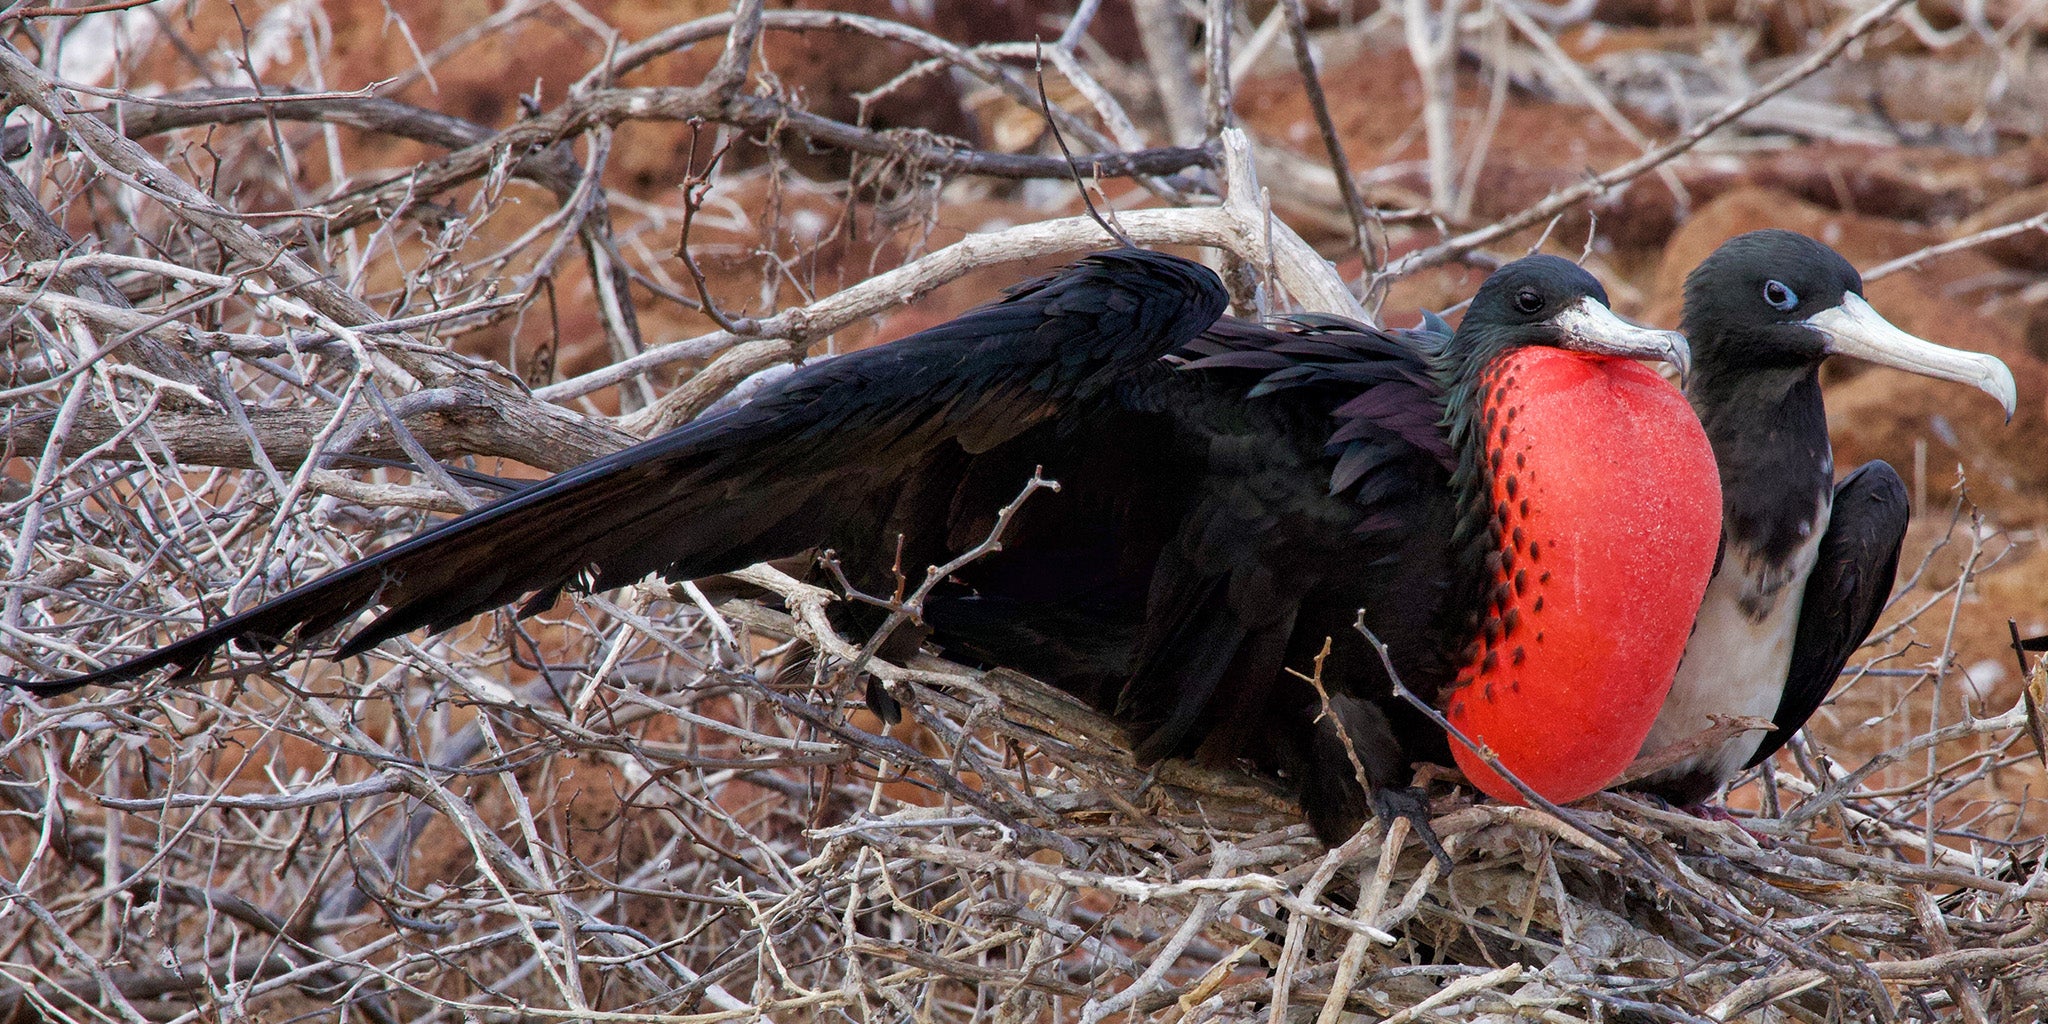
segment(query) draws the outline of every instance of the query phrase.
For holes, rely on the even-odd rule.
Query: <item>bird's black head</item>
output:
[[[1609,300],[1604,288],[1592,274],[1569,260],[1549,254],[1535,254],[1507,263],[1486,279],[1473,298],[1463,324],[1467,330],[1477,325],[1496,327],[1534,326],[1569,305],[1589,297],[1605,307]]]
[[[1816,365],[1830,353],[1827,335],[1806,323],[1813,314],[1840,307],[1848,296],[1862,297],[1862,280],[1853,266],[1835,250],[1813,239],[1791,231],[1768,229],[1748,233],[1727,241],[1689,274],[1685,286],[1682,328],[1694,346],[1704,372],[1733,368],[1803,367]]]
[[[1676,364],[1684,372],[1690,356],[1682,336],[1629,324],[1610,311],[1606,291],[1592,275],[1569,260],[1539,253],[1501,266],[1477,291],[1446,353],[1461,364],[1452,370],[1470,373],[1497,355],[1527,345],[1545,345],[1601,354],[1664,360]]]
[[[1776,377],[1789,382],[1811,376],[1827,355],[1844,354],[1924,375],[1970,384],[1995,396],[2011,416],[2017,397],[2011,372],[1994,357],[1945,348],[1907,334],[1883,319],[1862,296],[1862,278],[1848,261],[1829,246],[1794,232],[1769,228],[1741,235],[1723,244],[1687,276],[1682,326],[1698,359],[1698,376],[1693,385],[1696,398]]]

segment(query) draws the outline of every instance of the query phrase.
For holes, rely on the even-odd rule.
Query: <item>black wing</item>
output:
[[[1439,597],[1414,581],[1442,577],[1452,516],[1446,482],[1453,462],[1440,427],[1443,395],[1430,371],[1428,345],[1335,317],[1297,319],[1285,332],[1226,319],[1178,354],[1188,360],[1182,374],[1234,399],[1214,406],[1202,493],[1158,558],[1133,668],[1120,699],[1121,713],[1149,727],[1138,750],[1147,759],[1189,753],[1251,758],[1295,775],[1318,833],[1341,838],[1356,826],[1360,801],[1348,757],[1329,765],[1337,745],[1317,743],[1321,701],[1307,683],[1285,670],[1309,670],[1327,640],[1335,646],[1322,679],[1334,697],[1384,698],[1391,691],[1377,660],[1351,626],[1363,607],[1377,632],[1406,652],[1435,651]],[[1347,719],[1374,787],[1398,786],[1410,752],[1378,712]]]
[[[1744,768],[1754,767],[1779,750],[1816,710],[1829,693],[1853,653],[1871,633],[1889,596],[1910,514],[1907,492],[1898,474],[1884,461],[1873,461],[1858,468],[1836,486],[1829,528],[1822,540],[1816,563],[1808,578],[1781,702],[1774,716],[1776,727],[1766,735]]]
[[[1226,317],[1176,354],[1190,371],[1249,370],[1262,375],[1247,394],[1253,399],[1280,393],[1293,400],[1329,402],[1336,426],[1324,449],[1340,461],[1330,476],[1332,493],[1351,490],[1394,454],[1426,453],[1451,470],[1456,463],[1440,424],[1445,396],[1431,369],[1431,358],[1449,339],[1449,327],[1431,313],[1418,328],[1387,331],[1334,315],[1308,313],[1285,321],[1285,332]],[[1370,491],[1355,495],[1362,504],[1372,503]]]
[[[301,645],[376,604],[386,610],[343,644],[335,656],[346,657],[419,627],[441,630],[530,594],[522,612],[543,609],[566,587],[602,591],[656,572],[684,580],[802,551],[849,525],[844,509],[875,498],[937,449],[987,450],[1111,386],[1189,341],[1219,318],[1227,299],[1213,272],[1171,255],[1127,249],[1092,256],[954,320],[896,342],[818,363],[791,375],[740,408],[688,425],[524,489],[144,656],[83,675],[38,683],[0,676],[1,681],[44,695],[131,678],[167,666],[181,677],[200,671],[224,644],[275,646],[294,636]]]

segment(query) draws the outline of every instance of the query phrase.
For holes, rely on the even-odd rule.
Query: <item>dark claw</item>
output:
[[[869,676],[866,684],[865,701],[870,711],[877,715],[888,726],[894,726],[902,722],[902,710],[900,702],[890,693],[882,680],[877,677]]]
[[[1412,831],[1437,861],[1444,874],[1448,875],[1455,865],[1431,826],[1428,801],[1421,789],[1410,787],[1375,788],[1369,791],[1368,800],[1375,816],[1384,828],[1397,818],[1406,819]]]

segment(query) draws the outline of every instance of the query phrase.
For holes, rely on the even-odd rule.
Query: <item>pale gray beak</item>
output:
[[[1847,293],[1840,304],[1810,316],[1803,324],[1827,335],[1827,352],[1846,355],[1917,374],[1971,385],[1999,400],[2009,422],[2017,407],[2017,390],[2013,374],[2001,360],[1989,355],[1943,347],[1904,332],[1884,319],[1859,294]]]
[[[1682,378],[1689,377],[1691,361],[1689,345],[1683,335],[1677,332],[1641,327],[1624,320],[1594,298],[1587,296],[1558,313],[1550,322],[1564,332],[1562,347],[1567,349],[1616,356],[1658,360],[1671,364]]]

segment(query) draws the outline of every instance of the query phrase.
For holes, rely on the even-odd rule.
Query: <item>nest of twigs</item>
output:
[[[352,662],[237,663],[208,678],[0,706],[0,1021],[941,1021],[1472,1020],[2008,1020],[2036,1013],[2048,990],[2048,901],[2027,709],[1978,718],[1955,709],[1956,622],[1975,575],[2010,546],[1989,526],[1957,516],[1814,736],[1742,782],[1720,821],[1609,793],[1558,814],[1485,802],[1444,772],[1425,777],[1448,871],[1397,823],[1326,851],[1275,785],[1227,766],[1134,765],[1116,725],[1039,682],[925,658],[891,665],[870,638],[834,636],[823,608],[839,595],[762,567],[704,587],[647,585],[397,642]],[[1300,154],[1252,150],[1226,117],[1228,46],[1308,53],[1304,26],[1218,2],[1174,32],[1184,4],[1139,3],[1166,25],[1131,66],[1097,52],[1084,14],[1055,42],[964,47],[895,20],[756,4],[598,47],[575,86],[495,128],[391,98],[471,43],[533,20],[531,4],[431,43],[392,90],[329,91],[328,22],[282,3],[255,25],[161,18],[176,47],[129,24],[94,38],[134,89],[79,93],[12,45],[0,49],[3,139],[6,486],[0,492],[0,668],[43,676],[131,655],[488,498],[443,458],[561,470],[729,400],[810,347],[984,266],[1015,274],[1105,243],[1090,221],[974,212],[989,229],[943,249],[926,236],[941,209],[1029,177],[1066,189],[1073,164],[1122,183],[1120,226],[1141,243],[1210,247],[1246,314],[1300,306],[1345,312],[1401,276],[1535,242],[1566,210],[1649,173],[1830,65],[1900,8],[1893,0],[1843,18],[1785,62],[1752,69],[1664,140],[1483,226],[1456,213],[1452,104],[1462,53],[1485,55],[1494,89],[1570,63],[1542,25],[1590,15],[1577,3],[1535,22],[1517,3],[1467,5],[1485,47],[1460,51],[1456,24],[1407,36],[1424,82],[1432,204],[1401,211]],[[759,39],[831,32],[834,47],[906,47],[914,66],[863,94],[862,103],[950,74],[990,109],[1033,117],[1042,65],[1079,156],[976,149],[956,139],[832,120],[777,83]],[[631,132],[667,132],[687,164],[649,198],[619,191],[605,161]],[[8,9],[52,67],[66,39],[134,4]],[[1348,285],[1265,201],[1321,217],[1378,274]],[[1177,115],[1201,143],[1147,148],[1123,96]],[[887,730],[858,701],[866,672],[885,678],[909,713]],[[843,188],[808,185],[783,162],[826,152],[847,159]],[[1431,231],[1456,228],[1386,264],[1388,225]],[[2040,228],[2038,216],[1929,248],[1911,260]],[[298,61],[261,88],[233,83],[302,42]],[[744,136],[757,164],[721,168],[708,155]],[[1583,72],[1556,90],[1607,101]],[[1201,26],[1208,52],[1175,49]]]
[[[1117,726],[1036,681],[921,658],[906,667],[877,663],[910,708],[907,723],[885,731],[816,647],[857,658],[856,644],[820,632],[828,591],[755,570],[780,596],[711,602],[703,590],[640,588],[517,628],[506,618],[340,667],[321,662],[173,690],[155,687],[12,711],[6,852],[14,933],[5,1020],[205,1017],[538,1020],[902,1019],[1331,1021],[1342,1011],[1391,1020],[2010,1019],[2048,995],[2048,897],[2037,847],[1985,835],[2021,806],[1983,798],[2027,750],[2023,712],[1949,726],[1944,757],[1962,740],[1975,752],[1906,786],[1871,786],[1937,747],[1932,740],[1851,769],[1808,749],[1791,770],[1749,780],[1775,814],[1715,821],[1610,792],[1557,815],[1484,801],[1442,776],[1429,784],[1448,872],[1398,822],[1326,851],[1268,782],[1221,767],[1133,765]]]

